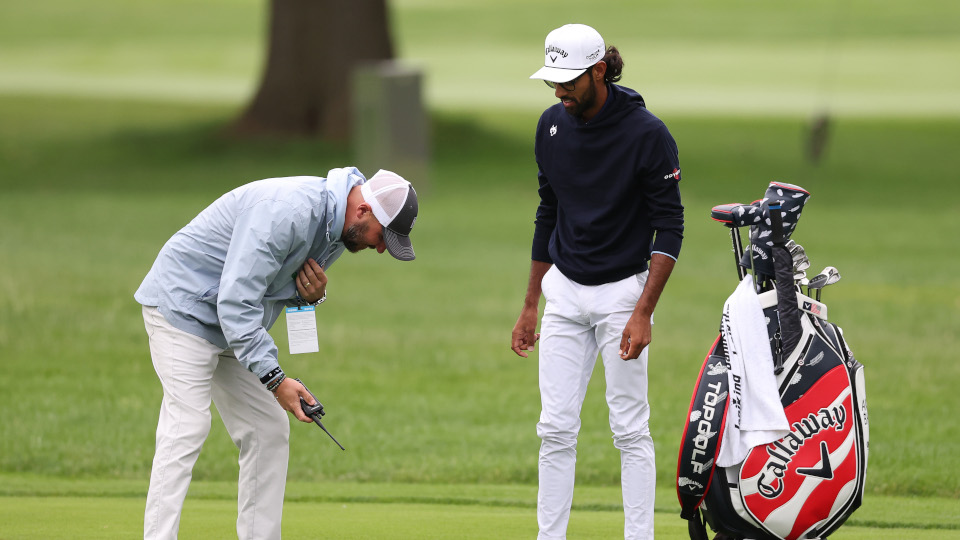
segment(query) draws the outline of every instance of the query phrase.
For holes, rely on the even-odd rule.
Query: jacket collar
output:
[[[326,181],[327,199],[326,198],[327,210],[326,237],[334,242],[339,242],[343,231],[347,206],[348,195],[355,186],[363,184],[367,180],[354,166],[329,170]]]

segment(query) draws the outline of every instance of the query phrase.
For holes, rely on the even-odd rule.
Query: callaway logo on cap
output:
[[[384,228],[384,239],[388,252],[398,260],[407,261],[414,260],[415,256],[409,236],[418,215],[418,200],[415,190],[409,182],[393,172],[381,170],[361,185],[361,193],[364,199],[371,207],[376,218]]]
[[[534,79],[541,79],[557,83],[570,82],[603,58],[605,47],[604,41],[598,32],[590,26],[579,24],[568,24],[550,32],[547,36],[545,42],[545,55],[544,66],[529,78]]]

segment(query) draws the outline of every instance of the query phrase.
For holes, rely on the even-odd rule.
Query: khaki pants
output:
[[[289,437],[289,420],[286,413],[255,376],[241,365],[231,351],[219,348],[203,339],[172,327],[155,307],[143,307],[143,314],[154,367],[164,389],[156,435],[156,445],[144,517],[144,539],[175,539],[178,533],[181,511],[192,475],[192,469],[209,432],[211,420],[211,401],[215,404],[227,430],[239,450],[239,486],[237,532],[239,539],[279,539],[281,535],[281,520],[288,461]]]

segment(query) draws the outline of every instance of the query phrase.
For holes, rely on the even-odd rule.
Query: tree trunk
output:
[[[270,0],[269,46],[265,69],[259,88],[250,104],[233,126],[233,131],[241,135],[265,135],[303,137],[317,137],[328,140],[345,141],[350,137],[350,88],[353,68],[366,61],[392,59],[393,51],[388,22],[386,0]]]

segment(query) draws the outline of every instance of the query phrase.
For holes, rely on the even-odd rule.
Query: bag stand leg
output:
[[[694,516],[694,517],[688,520],[688,530],[691,540],[709,540],[707,535],[705,522],[701,513],[698,508]]]

